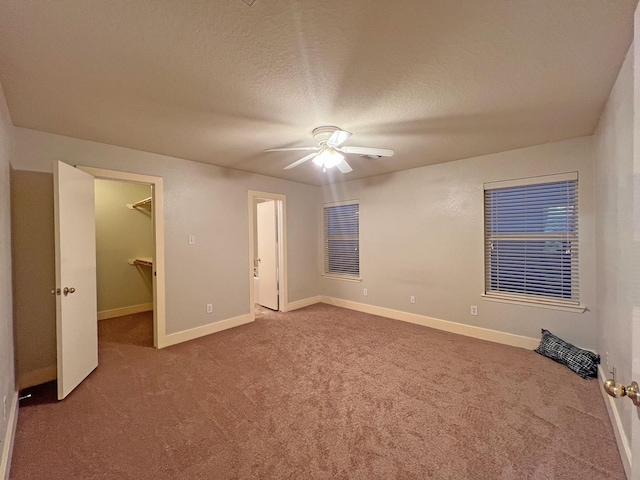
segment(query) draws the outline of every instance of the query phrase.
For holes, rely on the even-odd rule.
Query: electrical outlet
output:
[[[195,235],[189,235],[188,238],[188,244],[191,245],[195,245]]]
[[[473,305],[470,308],[470,314],[476,316],[478,315],[478,311],[477,306]]]
[[[367,288],[364,288],[363,291],[363,295],[366,296],[368,295],[368,291]]]
[[[7,418],[7,407],[6,403],[7,399],[7,396],[4,396],[3,399],[3,418],[5,422]]]
[[[213,305],[211,304],[207,304],[206,307],[206,312],[207,314],[211,314],[213,311]]]
[[[415,304],[416,303],[416,299],[415,296],[410,296],[410,302],[411,304]]]
[[[609,356],[609,351],[605,352],[605,361],[606,367],[608,372],[611,372]]]

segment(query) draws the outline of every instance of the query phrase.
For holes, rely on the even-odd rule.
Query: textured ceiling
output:
[[[0,0],[0,76],[14,125],[193,160],[317,185],[369,176],[592,134],[632,38],[633,12],[638,0],[405,0],[401,2],[366,0],[256,0],[252,7],[240,0]],[[355,171],[345,175],[332,171],[324,173],[310,161],[292,170],[282,170],[306,152],[263,153],[265,148],[313,145],[311,129],[323,124],[336,125],[353,133],[346,145],[392,148],[397,154],[390,159],[347,158]]]

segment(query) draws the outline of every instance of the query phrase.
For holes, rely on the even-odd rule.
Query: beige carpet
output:
[[[564,367],[531,352],[325,305],[316,305],[292,313],[273,313],[250,324],[159,351],[149,348],[150,320],[108,320],[100,323],[100,367],[63,402],[54,402],[55,392],[51,385],[35,391],[36,397],[20,409],[11,479],[450,479],[624,479],[624,474],[597,380],[585,381]]]

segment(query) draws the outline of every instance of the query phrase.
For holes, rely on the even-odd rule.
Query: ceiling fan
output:
[[[321,167],[325,172],[327,168],[337,167],[343,173],[349,173],[354,169],[347,163],[343,154],[352,154],[367,155],[375,157],[390,157],[394,154],[394,150],[386,149],[349,146],[340,146],[353,134],[334,126],[322,126],[314,129],[312,133],[314,140],[318,142],[318,147],[300,147],[267,149],[265,152],[283,151],[310,151],[314,152],[283,168],[286,169],[291,169],[309,160],[313,160],[315,164]]]

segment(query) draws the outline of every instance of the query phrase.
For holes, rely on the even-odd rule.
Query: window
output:
[[[577,173],[485,184],[485,292],[487,296],[550,304],[579,305],[578,252],[578,190]]]
[[[354,278],[359,278],[359,203],[351,201],[332,204],[324,206],[324,275]]]

